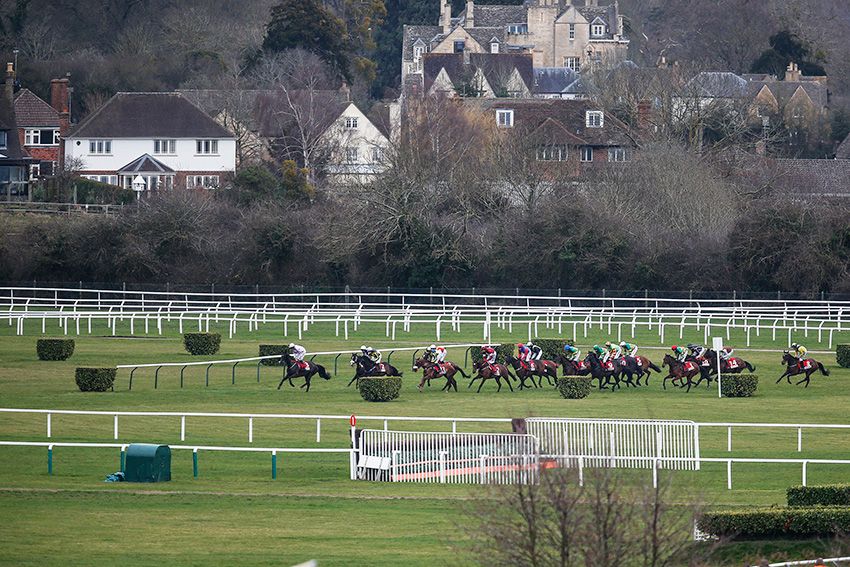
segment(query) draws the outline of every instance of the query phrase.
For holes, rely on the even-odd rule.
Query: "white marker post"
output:
[[[716,354],[717,368],[718,397],[721,398],[722,397],[721,388],[721,364],[720,360],[721,352],[723,348],[723,337],[713,337],[712,342],[712,347]]]

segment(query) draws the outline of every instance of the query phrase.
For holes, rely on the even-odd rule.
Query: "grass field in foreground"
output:
[[[0,515],[15,520],[4,525],[0,561],[9,564],[144,564],[290,564],[316,557],[322,565],[468,564],[463,526],[472,525],[461,513],[462,501],[480,492],[475,487],[349,482],[346,456],[282,456],[277,481],[270,478],[270,457],[264,454],[200,454],[200,478],[192,479],[190,453],[174,451],[173,482],[159,485],[103,484],[102,478],[119,467],[116,449],[55,449],[53,476],[47,476],[44,449],[0,448]],[[153,369],[137,370],[132,392],[127,390],[128,372],[120,372],[115,392],[88,395],[77,391],[72,375],[75,366],[198,360],[184,353],[174,324],[160,337],[113,338],[96,325],[91,336],[78,337],[76,354],[67,362],[37,362],[34,336],[16,337],[3,319],[0,329],[0,406],[63,409],[302,413],[476,417],[555,416],[690,419],[698,421],[849,423],[848,370],[836,368],[834,354],[814,354],[832,369],[831,377],[815,376],[809,389],[773,383],[781,371],[777,350],[785,346],[786,335],[775,344],[766,332],[753,338],[752,350],[743,350],[744,335],[733,333],[728,343],[739,346],[738,354],[754,363],[761,378],[758,395],[749,399],[716,399],[716,390],[663,390],[657,378],[645,389],[594,393],[587,400],[563,401],[553,389],[497,393],[491,383],[478,395],[461,383],[460,393],[444,394],[436,386],[419,395],[408,354],[397,352],[392,361],[406,371],[401,399],[385,404],[367,404],[347,383],[352,375],[344,356],[332,381],[316,380],[310,393],[286,385],[278,392],[279,370],[264,367],[258,385],[255,366],[237,367],[236,385],[231,385],[230,366],[213,368],[209,389],[203,386],[204,368],[186,369],[186,387],[178,389],[179,369],[162,369],[159,388],[153,390]],[[705,465],[703,471],[674,473],[675,497],[683,502],[699,499],[718,505],[783,503],[785,487],[800,482],[800,465],[740,465],[733,467],[733,491],[726,490],[725,465]],[[808,430],[803,433],[803,453],[796,453],[796,430],[734,430],[732,457],[850,458],[850,433]],[[347,422],[322,423],[322,444],[315,444],[315,421],[255,421],[255,446],[347,447]],[[247,445],[247,419],[188,419],[186,444]],[[54,441],[112,442],[112,419],[107,417],[53,416]],[[332,325],[313,325],[302,341],[311,351],[353,349],[364,343],[387,347],[383,324],[364,327],[347,342],[335,337]],[[179,443],[179,423],[176,418],[121,418],[120,441]],[[222,351],[212,359],[256,355],[259,343],[287,343],[280,330],[262,327],[258,333],[241,332],[232,340],[223,337]],[[0,439],[45,441],[44,416],[0,414]],[[726,456],[726,429],[701,430],[702,456]],[[809,466],[809,483],[847,481],[850,466]],[[660,364],[663,355],[656,331],[641,330],[636,338],[645,354]],[[398,336],[397,346],[422,345],[433,341],[433,326]],[[461,333],[445,333],[443,342],[475,342],[481,330],[468,327]],[[595,328],[578,342],[582,347],[607,338],[607,329]],[[501,423],[487,426],[461,425],[460,430],[505,430]],[[495,340],[518,342],[524,335],[497,334]],[[816,351],[827,346],[794,336]],[[382,422],[360,420],[359,425],[382,427]],[[389,422],[392,429],[413,428],[408,424]],[[333,368],[332,356],[316,359]],[[646,479],[649,472],[637,470],[634,478]],[[463,352],[450,352],[450,358],[463,360]],[[736,555],[729,562],[740,565],[743,555]],[[702,338],[686,334],[681,343]],[[849,332],[836,340],[850,343]],[[679,341],[678,330],[666,342]]]

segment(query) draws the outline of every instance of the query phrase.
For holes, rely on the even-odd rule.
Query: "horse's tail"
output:
[[[828,369],[826,369],[822,363],[818,362],[818,365],[820,370],[824,376],[829,376],[830,374]]]
[[[399,377],[403,376],[403,372],[400,371],[395,367],[391,365],[388,365],[390,369],[391,369],[393,373],[389,375],[395,376],[399,376]]]
[[[454,363],[453,364],[454,368],[465,378],[471,377],[467,374],[465,372],[458,364]]]
[[[647,359],[648,365],[649,368],[655,371],[660,373],[662,372],[661,368],[660,368],[652,362]]]
[[[327,380],[331,379],[331,376],[322,365],[316,364],[317,369],[318,373],[322,378]]]
[[[755,370],[755,366],[750,363],[746,361],[745,360],[745,364],[749,371],[754,372]]]

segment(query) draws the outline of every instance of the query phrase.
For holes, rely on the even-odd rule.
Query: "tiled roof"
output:
[[[69,137],[149,138],[154,137],[181,138],[230,138],[234,136],[203,111],[178,92],[161,92],[139,93],[120,92],[115,95],[98,110],[93,113],[76,127]]]
[[[311,92],[302,90],[290,91],[288,97],[282,92],[273,90],[258,94],[255,116],[257,123],[257,131],[262,137],[271,138],[282,138],[292,131],[295,125],[295,121],[291,113],[290,103],[294,106],[300,108],[305,117],[305,121],[310,123],[310,129],[316,132],[322,132],[334,122],[351,102],[341,100],[339,92],[335,90],[315,90]]]
[[[750,87],[748,81],[732,72],[701,72],[688,82],[686,86],[686,91],[695,96],[713,98],[739,98],[745,96]]]
[[[481,69],[491,86],[501,83],[516,69],[529,91],[533,89],[533,63],[531,54],[509,54],[469,53],[469,65],[464,64],[464,54],[441,54],[432,53],[424,55],[423,70],[425,92],[428,92],[442,69],[446,71],[450,79],[455,83],[463,80],[477,69]]]
[[[617,15],[615,8],[612,4],[608,6],[584,6],[575,8],[590,24],[599,17],[607,26],[606,39],[613,39],[614,35],[617,31],[616,28],[618,24]],[[592,39],[598,39],[600,38],[590,38]]]
[[[504,28],[511,24],[516,24],[527,23],[527,16],[528,8],[524,5],[475,5],[474,12],[474,22],[476,27],[500,27]]]
[[[6,131],[7,137],[6,144],[6,148],[0,150],[0,164],[9,165],[9,164],[30,163],[31,159],[25,150],[21,147],[16,124],[14,108],[12,102],[7,98],[3,92],[0,92],[0,130]]]
[[[174,173],[174,170],[148,154],[143,155],[119,169],[118,173],[124,174],[133,173]]]
[[[427,44],[437,35],[441,34],[442,30],[441,26],[418,25],[404,25],[403,30],[402,59],[405,61],[411,61],[413,58],[413,51],[412,47],[416,40],[420,39]]]
[[[578,76],[578,73],[572,69],[564,67],[538,67],[534,69],[534,87],[533,92],[536,94],[545,94],[566,93],[571,86],[575,83]]]
[[[492,38],[497,38],[501,43],[505,43],[506,37],[506,30],[502,27],[479,27],[477,26],[472,28],[465,28],[470,35],[485,51],[489,52],[490,47],[489,45]]]
[[[762,88],[767,87],[773,94],[780,106],[785,106],[791,99],[799,89],[803,89],[816,106],[825,107],[828,105],[828,90],[826,85],[818,82],[807,82],[769,81],[750,81],[748,90],[751,96],[755,96]]]
[[[59,113],[45,101],[30,91],[29,89],[23,88],[17,93],[14,104],[17,124],[19,128],[36,127],[54,127],[58,128],[60,126]]]
[[[836,159],[850,160],[850,134],[848,134],[838,147],[836,153]]]
[[[796,193],[801,193],[821,195],[836,195],[845,194],[850,196],[850,160],[806,159],[776,159],[776,170],[779,175],[779,183],[784,187]]]

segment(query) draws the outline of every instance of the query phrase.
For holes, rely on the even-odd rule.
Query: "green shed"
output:
[[[163,482],[171,480],[171,454],[170,447],[166,445],[144,444],[130,444],[127,448],[124,472],[126,482]]]

